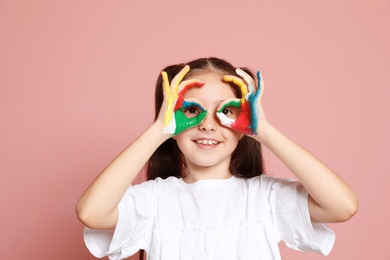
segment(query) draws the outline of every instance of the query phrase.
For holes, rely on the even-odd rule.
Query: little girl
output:
[[[107,256],[111,259],[124,259],[143,249],[149,259],[185,260],[258,259],[280,259],[278,243],[283,240],[288,247],[303,251],[314,251],[326,255],[331,251],[335,238],[334,233],[323,223],[340,222],[350,219],[357,212],[357,197],[353,190],[334,172],[311,154],[282,134],[269,123],[264,113],[261,100],[265,88],[259,72],[256,81],[250,71],[244,68],[236,68],[226,61],[215,58],[204,58],[165,68],[157,80],[156,93],[156,118],[153,124],[109,164],[87,189],[77,204],[77,215],[85,226],[84,237],[86,245],[95,257]],[[268,148],[292,171],[298,181],[279,179],[263,174],[263,168],[260,144]],[[131,187],[131,184],[146,163],[148,181]]]

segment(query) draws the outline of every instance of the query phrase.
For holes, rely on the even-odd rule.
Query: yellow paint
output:
[[[247,87],[247,86],[243,80],[238,78],[234,76],[225,75],[224,77],[223,75],[223,80],[227,82],[231,82],[238,86],[240,88],[242,96],[240,101],[243,103],[245,102],[245,98],[248,92]]]
[[[167,74],[164,70],[161,74],[163,82],[163,86],[165,94],[165,96],[168,96],[168,103],[166,113],[164,119],[164,127],[167,127],[172,119],[175,105],[177,101],[178,97],[179,87],[181,82],[186,74],[189,72],[190,68],[187,64],[175,77],[172,81],[171,83],[174,82],[173,86],[170,86],[170,85]]]

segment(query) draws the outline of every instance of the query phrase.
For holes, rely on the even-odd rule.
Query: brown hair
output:
[[[171,138],[166,141],[156,150],[147,163],[147,179],[150,180],[159,177],[164,179],[172,176],[180,178],[184,176],[186,169],[186,164],[182,154],[174,139]],[[236,148],[232,154],[229,170],[235,177],[249,178],[263,174],[263,161],[260,143],[245,135],[239,142]],[[186,76],[199,72],[211,72],[223,75],[237,75],[235,71],[235,67],[226,61],[215,57],[197,59],[187,63],[190,67],[190,71]],[[163,100],[162,76],[160,75],[157,80],[155,94],[155,121],[160,111]],[[163,69],[168,74],[168,78],[171,79],[186,65],[184,63],[169,66]],[[239,99],[241,95],[239,88],[236,85],[230,84]],[[241,68],[249,74],[253,77],[253,73],[246,68]]]

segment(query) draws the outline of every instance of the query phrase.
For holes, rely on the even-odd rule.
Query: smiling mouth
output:
[[[198,139],[200,140],[194,140],[195,143],[205,145],[216,145],[220,143],[214,140],[202,139]]]

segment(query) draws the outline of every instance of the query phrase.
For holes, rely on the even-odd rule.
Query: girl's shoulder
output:
[[[243,177],[241,180],[249,185],[253,185],[255,186],[257,185],[263,188],[271,188],[277,186],[282,186],[289,185],[297,183],[298,182],[294,179],[284,178],[275,177],[267,174],[261,174],[260,176],[256,176],[251,178],[244,179]]]
[[[180,186],[182,181],[180,178],[174,177],[169,177],[165,179],[159,177],[157,178],[152,180],[148,180],[134,185],[130,186],[127,191],[128,193],[141,192],[146,193],[144,192],[151,193],[158,193],[162,191],[163,190],[168,190],[176,188]]]

